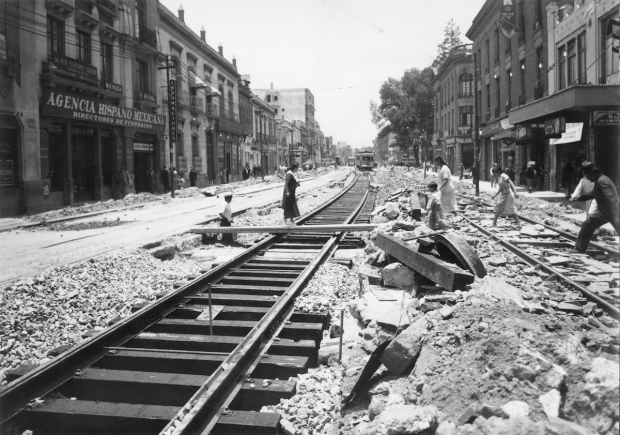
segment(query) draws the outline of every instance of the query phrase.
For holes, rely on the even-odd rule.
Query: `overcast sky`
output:
[[[389,77],[400,78],[405,70],[413,67],[422,68],[430,65],[436,54],[436,46],[442,41],[444,24],[452,17],[460,27],[462,40],[468,42],[464,36],[485,0],[223,0],[159,0],[162,4],[175,13],[181,4],[185,11],[185,22],[197,35],[204,24],[208,44],[215,48],[221,43],[224,49],[224,55],[229,61],[236,56],[239,74],[250,74],[252,88],[268,88],[272,82],[275,88],[308,88],[314,93],[316,110],[315,116],[326,136],[332,136],[335,142],[344,141],[355,147],[368,146],[376,136],[377,130],[371,121],[369,106],[371,100],[378,101],[380,84]]]

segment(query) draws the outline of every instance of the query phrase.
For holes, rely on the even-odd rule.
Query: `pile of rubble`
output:
[[[302,293],[295,301],[295,308],[300,311],[307,312],[327,312],[332,319],[336,317],[336,313],[342,309],[346,308],[349,301],[356,298],[359,293],[359,284],[357,276],[352,270],[345,266],[328,262],[321,266],[304,289]]]
[[[5,286],[0,294],[0,381],[5,383],[4,372],[24,364],[40,364],[49,360],[48,352],[62,345],[74,345],[94,332],[102,330],[120,318],[130,314],[132,304],[154,300],[157,293],[171,291],[173,283],[189,275],[198,273],[197,266],[176,262],[161,262],[144,251],[132,252],[121,252],[94,258],[70,265],[48,269],[36,277],[21,280]]]

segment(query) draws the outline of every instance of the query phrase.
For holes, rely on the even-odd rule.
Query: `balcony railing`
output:
[[[616,72],[618,73],[610,74],[608,75],[599,79],[599,84],[616,84],[614,85],[620,84],[620,73]]]
[[[144,43],[156,49],[157,47],[157,39],[155,31],[150,29],[144,25],[140,25],[139,30],[139,41]]]
[[[200,112],[204,112],[203,105],[203,98],[195,96],[191,96],[190,99],[190,109],[194,111]]]
[[[458,95],[458,98],[462,98],[471,97],[473,96],[473,92],[467,92],[463,93],[459,93]]]

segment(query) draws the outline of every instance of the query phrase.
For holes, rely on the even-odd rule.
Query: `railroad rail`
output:
[[[582,285],[584,277],[579,274],[573,275],[571,268],[562,267],[573,264],[572,270],[579,261],[586,267],[593,267],[603,274],[616,273],[617,269],[603,262],[592,259],[587,255],[571,252],[572,244],[567,242],[576,240],[573,235],[527,218],[519,218],[533,225],[542,225],[546,230],[538,235],[532,233],[523,239],[518,232],[506,232],[501,235],[489,230],[482,223],[484,216],[468,216],[463,211],[457,213],[467,222],[484,235],[496,241],[505,249],[523,260],[528,264],[543,270],[578,291],[584,296],[585,300],[575,302],[580,305],[595,304],[616,319],[620,318],[620,312],[617,302],[605,297],[604,294],[598,294]],[[594,254],[604,251],[611,255],[617,254],[617,251],[602,245],[597,245]],[[482,206],[492,207],[491,205],[475,198],[458,195],[464,198]],[[564,251],[570,252],[570,256],[561,256],[549,254],[550,250],[560,253]],[[527,251],[521,247],[541,248]],[[594,311],[591,305],[590,312]],[[592,281],[596,281],[593,276]]]
[[[356,239],[341,232],[320,232],[269,236],[229,261],[219,265],[80,344],[32,371],[18,370],[7,374],[10,383],[0,390],[0,430],[21,432],[31,430],[36,434],[123,434],[248,434],[279,433],[279,414],[259,412],[262,406],[276,403],[295,394],[296,384],[288,379],[316,365],[318,348],[326,322],[325,314],[295,312],[294,301],[320,265],[327,260],[339,245]],[[359,177],[333,199],[299,220],[299,224],[310,225],[368,222],[374,195],[368,192],[369,178]]]

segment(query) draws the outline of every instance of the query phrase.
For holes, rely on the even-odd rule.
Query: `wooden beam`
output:
[[[227,234],[250,233],[263,233],[278,234],[301,233],[311,233],[323,231],[328,232],[336,232],[349,231],[347,232],[362,231],[366,232],[374,230],[379,224],[338,224],[336,225],[288,226],[266,226],[222,227],[195,227],[190,230],[191,233],[202,234]]]
[[[453,264],[441,260],[429,254],[420,253],[416,244],[408,244],[397,238],[381,233],[376,236],[375,244],[387,254],[395,258],[402,263],[439,285],[450,291],[458,289],[464,290],[466,285],[474,282],[474,275],[464,270]]]

